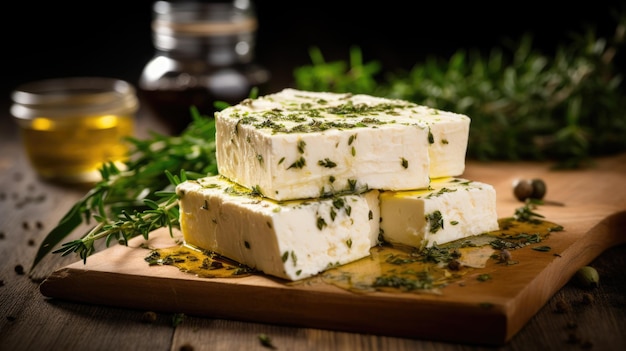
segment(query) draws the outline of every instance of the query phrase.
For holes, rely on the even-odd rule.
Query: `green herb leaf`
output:
[[[540,246],[536,247],[531,248],[536,251],[547,252],[551,250],[551,247],[547,246]]]
[[[76,229],[83,221],[82,216],[86,209],[86,202],[91,196],[95,196],[96,190],[91,190],[83,199],[72,206],[72,207],[49,233],[41,244],[37,252],[30,269],[32,271],[39,262],[49,253],[70,233]]]
[[[274,349],[275,347],[272,343],[272,341],[270,337],[266,334],[262,333],[258,335],[259,343],[260,341],[261,345],[265,347]]]
[[[186,317],[187,316],[183,313],[177,313],[172,316],[172,326],[175,327],[179,326],[185,319]]]

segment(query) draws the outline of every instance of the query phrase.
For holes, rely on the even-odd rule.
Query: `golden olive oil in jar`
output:
[[[128,142],[125,138],[133,135],[135,115],[138,108],[138,104],[134,87],[127,83],[116,79],[92,77],[80,77],[76,78],[54,79],[25,84],[17,88],[12,95],[14,103],[10,109],[19,126],[26,153],[34,169],[44,179],[66,183],[92,183],[100,180],[100,169],[105,162],[123,163],[128,155]]]

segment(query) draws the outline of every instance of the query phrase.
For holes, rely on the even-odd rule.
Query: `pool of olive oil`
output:
[[[74,183],[79,182],[96,182],[100,179],[99,168],[106,162],[123,162],[127,156],[128,145],[124,138],[133,134],[134,128],[134,120],[132,115],[98,115],[94,116],[83,116],[51,119],[44,117],[33,118],[28,124],[22,126],[21,133],[27,154],[35,170],[44,178],[57,181]]]
[[[518,221],[511,217],[499,219],[499,230],[458,240],[441,245],[421,249],[383,244],[370,248],[371,255],[356,261],[329,269],[316,276],[299,281],[285,283],[291,285],[324,283],[357,293],[370,293],[380,291],[400,293],[419,293],[440,294],[444,287],[460,280],[469,273],[479,272],[486,264],[488,260],[495,260],[503,264],[516,264],[505,253],[510,250],[514,250],[541,243],[553,232],[563,230],[562,226],[544,220]],[[206,278],[233,278],[262,273],[214,253],[205,251],[182,243],[177,246],[154,250],[144,259],[151,265],[169,265],[177,267],[183,272]]]

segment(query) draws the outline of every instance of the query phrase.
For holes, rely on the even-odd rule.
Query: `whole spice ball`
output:
[[[546,185],[544,181],[536,178],[531,180],[532,190],[531,198],[538,199],[543,199],[546,193]]]
[[[564,313],[570,310],[570,306],[565,300],[561,299],[556,302],[555,311],[557,313]]]
[[[141,319],[144,323],[152,323],[156,322],[157,318],[157,314],[155,312],[151,311],[147,311],[143,313]]]
[[[462,266],[460,262],[458,260],[454,259],[450,261],[449,260],[447,267],[451,270],[456,271],[460,270],[461,266]]]
[[[529,198],[530,198],[533,193],[533,187],[531,182],[525,179],[518,179],[514,181],[513,186],[513,191],[516,198],[520,201],[524,201]]]
[[[594,299],[593,295],[592,295],[589,293],[584,293],[582,296],[581,302],[586,305],[590,305],[593,303]]]

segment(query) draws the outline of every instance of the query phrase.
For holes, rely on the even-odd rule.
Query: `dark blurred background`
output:
[[[421,2],[398,1],[349,2],[321,0],[317,1],[254,1],[259,24],[256,51],[257,62],[269,69],[272,75],[270,89],[277,90],[292,84],[293,68],[310,63],[308,49],[317,45],[328,60],[347,60],[350,45],[361,46],[365,60],[378,60],[385,70],[408,69],[428,56],[446,57],[457,50],[475,48],[486,50],[502,44],[504,39],[516,39],[525,33],[532,33],[537,48],[548,53],[557,46],[569,42],[571,33],[581,33],[589,26],[596,28],[598,34],[607,37],[613,34],[616,23],[611,11],[624,6],[624,1],[599,0],[578,5],[573,2],[559,5],[544,1],[506,2]],[[47,78],[88,75],[117,77],[136,84],[144,65],[150,60],[154,51],[151,40],[152,1],[144,0],[111,1],[35,2],[22,1],[4,5],[2,28],[2,74],[1,80],[3,104],[8,102],[11,89],[20,83]]]

